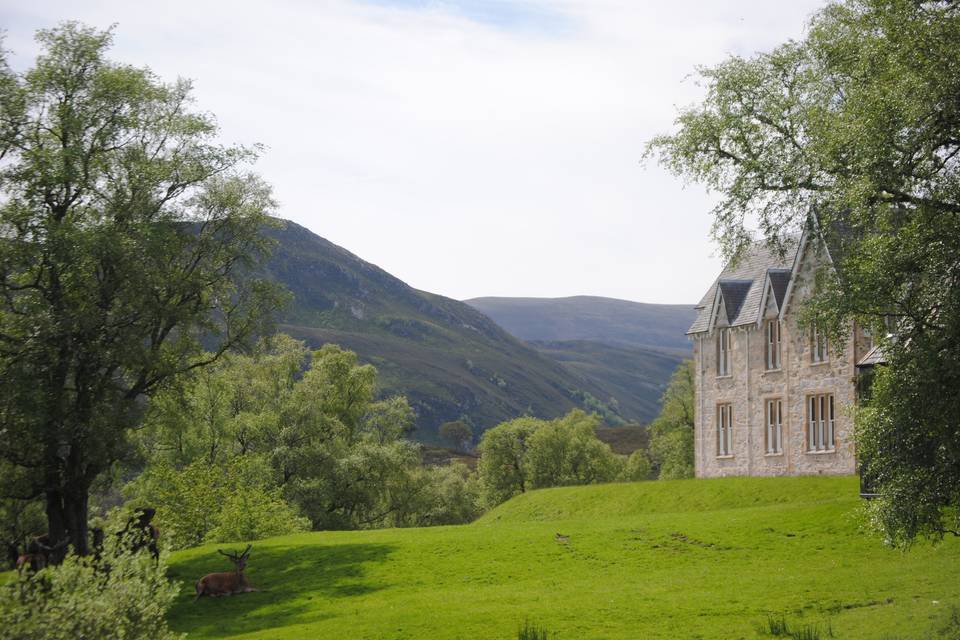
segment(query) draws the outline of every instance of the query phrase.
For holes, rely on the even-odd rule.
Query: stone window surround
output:
[[[733,419],[733,402],[729,400],[724,400],[716,402],[715,418],[716,446],[716,459],[730,459],[734,458],[732,437]]]
[[[765,457],[780,457],[784,456],[784,445],[786,426],[784,419],[784,398],[782,394],[769,394],[760,397],[764,411],[762,427],[763,429],[763,449]],[[767,439],[769,435],[768,427],[769,417],[769,403],[775,401],[780,401],[779,441],[780,447],[778,451],[770,451]]]
[[[768,318],[763,321],[764,335],[764,372],[782,371],[783,358],[781,337],[782,335],[782,323],[779,318]],[[775,361],[776,366],[770,367],[771,360]],[[775,335],[772,335],[771,327],[775,328]]]
[[[804,389],[802,392],[804,400],[804,418],[802,427],[803,437],[803,441],[802,454],[812,456],[836,455],[839,450],[837,446],[836,419],[837,404],[836,393],[833,388],[817,388],[813,389]],[[808,430],[810,425],[810,399],[819,396],[829,396],[832,400],[833,409],[832,448],[828,449],[809,449],[810,439],[810,435]],[[830,364],[828,363],[817,363],[819,364]]]

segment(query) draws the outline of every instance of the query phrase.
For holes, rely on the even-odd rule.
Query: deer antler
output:
[[[244,557],[248,555],[252,547],[252,544],[248,544],[247,548],[246,548],[242,554],[239,555],[242,557]]]
[[[221,554],[231,559],[232,560],[236,560],[237,558],[237,554],[233,552],[229,553],[223,551],[219,549],[216,551]]]

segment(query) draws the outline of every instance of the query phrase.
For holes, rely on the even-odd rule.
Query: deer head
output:
[[[250,551],[252,547],[251,543],[242,553],[232,552],[228,553],[218,549],[218,553],[230,559],[233,563],[238,574],[243,572],[246,566]]]
[[[248,545],[242,553],[232,552],[228,553],[218,549],[218,553],[230,559],[235,567],[235,572],[224,572],[207,574],[196,583],[196,594],[195,601],[204,595],[213,596],[229,595],[248,592],[258,591],[249,585],[244,572],[252,545]]]

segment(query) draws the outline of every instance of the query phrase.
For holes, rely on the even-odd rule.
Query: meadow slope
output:
[[[467,526],[301,534],[254,543],[248,575],[264,592],[192,602],[192,581],[206,572],[227,569],[213,546],[175,553],[170,573],[185,583],[169,618],[174,628],[196,638],[427,638],[436,639],[513,638],[524,619],[546,627],[554,638],[769,638],[764,630],[769,615],[784,616],[794,628],[818,624],[826,639],[828,627],[835,638],[927,638],[960,600],[960,540],[947,540],[937,546],[919,545],[905,553],[889,549],[859,529],[856,478],[739,478],[622,484],[542,490],[522,495]]]

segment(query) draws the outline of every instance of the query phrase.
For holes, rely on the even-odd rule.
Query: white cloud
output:
[[[749,54],[801,35],[806,18],[821,2],[642,2],[589,0],[531,3],[518,21],[496,19],[504,3],[424,3],[415,8],[334,0],[323,2],[167,2],[149,9],[140,3],[39,0],[0,11],[18,66],[26,66],[36,51],[32,31],[72,18],[102,27],[118,22],[114,58],[151,67],[163,77],[193,77],[199,107],[217,114],[226,140],[264,143],[270,148],[256,167],[274,186],[281,213],[423,289],[458,298],[486,295],[558,296],[585,293],[654,302],[695,302],[720,267],[708,237],[712,200],[697,187],[687,188],[654,165],[640,166],[644,141],[671,127],[676,106],[694,102],[700,91],[688,77],[697,64],[714,64],[730,54]]]

